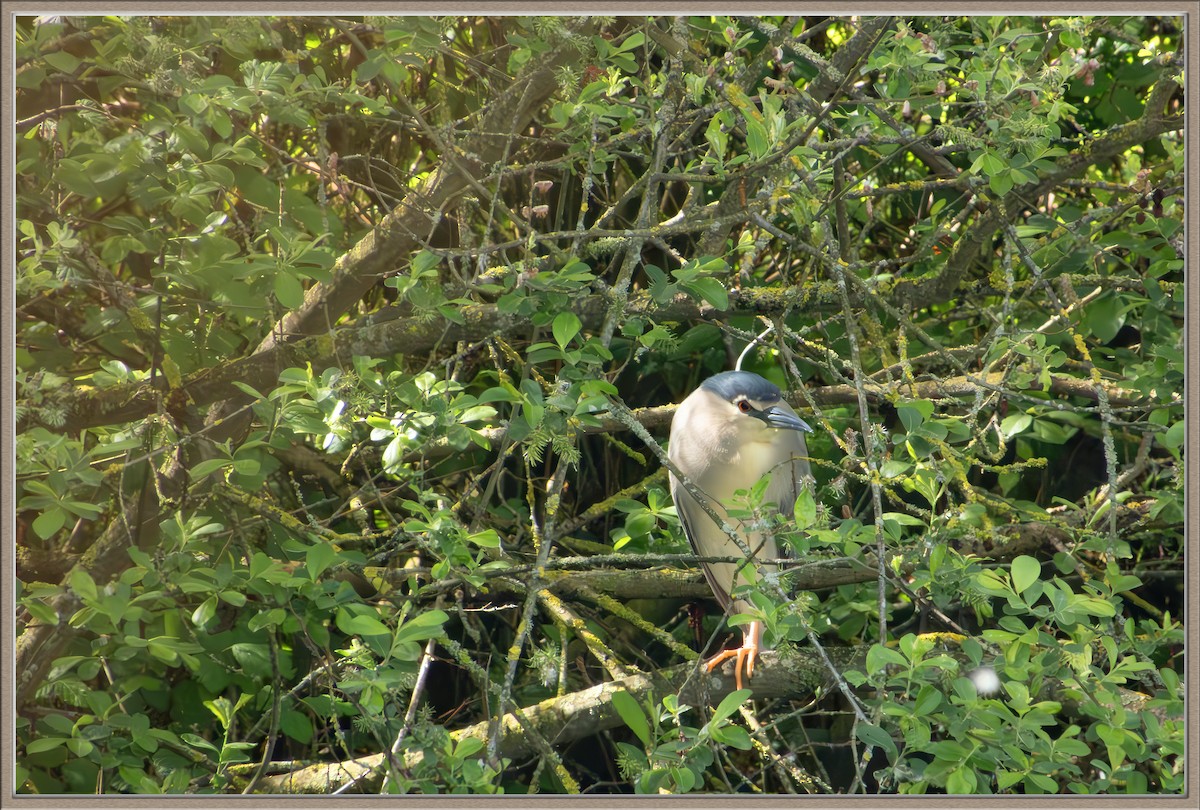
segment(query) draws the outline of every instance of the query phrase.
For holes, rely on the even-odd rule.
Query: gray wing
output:
[[[811,469],[804,434],[794,431],[789,436],[790,451],[792,455],[791,461],[778,465],[772,473],[772,481],[765,495],[766,501],[776,503],[780,513],[788,518],[792,517],[796,500],[811,478]],[[787,547],[775,548],[775,556],[792,558],[792,550]]]
[[[733,554],[740,555],[736,547],[705,512],[677,478],[672,473],[669,477],[670,493],[684,532],[694,553],[698,556],[721,556]],[[703,562],[701,566],[708,583],[723,610],[728,610],[732,600],[727,585],[720,582],[713,564]],[[732,583],[732,572],[727,579]]]

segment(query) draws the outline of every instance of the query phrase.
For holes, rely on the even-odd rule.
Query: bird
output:
[[[718,516],[731,526],[754,556],[750,562],[761,574],[777,570],[777,566],[760,564],[759,560],[779,559],[779,550],[774,536],[728,518],[727,511],[737,490],[750,490],[765,474],[772,474],[764,499],[785,515],[791,515],[801,488],[807,485],[811,474],[804,434],[813,430],[783,399],[781,389],[760,375],[735,369],[710,376],[680,403],[672,420],[667,455],[675,469],[699,489]],[[744,550],[708,515],[672,469],[669,474],[670,492],[684,532],[695,554],[702,557],[746,556]],[[703,562],[703,572],[717,600],[726,614],[750,611],[750,602],[731,596],[736,586],[747,582],[746,564]],[[741,647],[722,651],[704,663],[710,673],[724,662],[733,658],[736,688],[741,690],[743,669],[747,680],[753,677],[754,664],[762,644],[762,623],[754,620],[744,627]]]

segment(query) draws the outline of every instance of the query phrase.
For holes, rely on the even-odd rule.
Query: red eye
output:
[[[741,412],[745,413],[749,413],[753,408],[749,401],[743,399],[738,402],[737,406]]]

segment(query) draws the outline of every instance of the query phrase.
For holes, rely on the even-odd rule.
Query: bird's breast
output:
[[[748,489],[761,478],[789,458],[784,454],[780,453],[779,449],[765,443],[751,442],[723,455],[718,463],[709,465],[698,484],[709,495],[721,501],[725,501],[739,489]]]

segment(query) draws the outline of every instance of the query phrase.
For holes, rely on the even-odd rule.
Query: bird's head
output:
[[[744,371],[728,371],[714,375],[703,382],[700,388],[722,403],[727,423],[734,425],[739,434],[755,436],[771,433],[770,429],[791,430],[811,433],[811,427],[799,417],[783,399],[779,388],[758,374]]]

